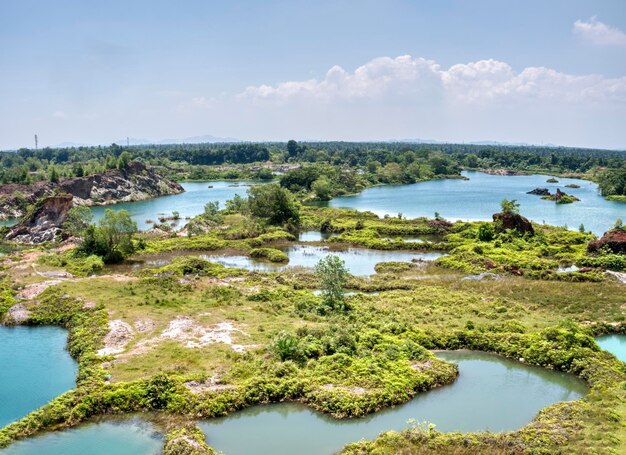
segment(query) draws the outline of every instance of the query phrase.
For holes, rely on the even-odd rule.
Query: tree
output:
[[[83,241],[79,248],[80,251],[88,255],[93,254],[100,256],[105,263],[111,263],[120,262],[126,257],[134,252],[135,248],[132,239],[137,230],[136,222],[132,220],[129,213],[125,210],[115,211],[110,209],[106,209],[103,217],[99,222],[98,226],[89,225],[85,231]]]
[[[80,163],[75,163],[72,168],[72,173],[73,173],[75,177],[83,177],[84,175],[84,169]]]
[[[81,236],[90,224],[93,218],[93,214],[88,207],[81,205],[73,207],[68,211],[67,218],[63,225],[66,232],[72,236]]]
[[[330,200],[332,196],[332,186],[330,181],[324,175],[313,182],[312,189],[315,193],[316,197],[321,200]]]
[[[342,310],[346,309],[345,298],[343,289],[347,280],[348,271],[343,260],[337,255],[330,254],[319,261],[315,268],[318,277],[320,282],[325,306],[332,310]]]
[[[49,170],[49,181],[52,183],[58,183],[59,181],[59,176],[54,165],[50,165]]]
[[[265,219],[271,224],[282,224],[288,222],[299,224],[299,209],[295,202],[291,193],[279,185],[274,183],[252,186],[248,191],[248,203],[251,214],[256,217]]]
[[[287,143],[287,150],[289,157],[294,157],[299,153],[300,149],[298,143],[294,140],[289,140]]]
[[[500,204],[501,206],[502,212],[510,214],[517,215],[519,214],[519,209],[520,205],[521,204],[517,203],[516,199],[511,200],[503,199]]]
[[[117,164],[118,169],[121,171],[126,170],[132,157],[129,152],[125,151],[123,152],[122,152],[118,159]]]

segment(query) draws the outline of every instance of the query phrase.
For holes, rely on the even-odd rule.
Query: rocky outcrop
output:
[[[589,243],[587,248],[589,252],[595,252],[605,247],[616,254],[626,254],[626,230],[618,227],[607,232],[599,239]]]
[[[57,184],[49,182],[38,182],[32,185],[8,185],[0,186],[0,220],[23,216],[29,204],[33,204],[42,197],[51,195],[59,191],[73,195],[74,205],[108,205],[120,202],[128,202],[148,199],[159,196],[180,193],[184,191],[181,185],[176,182],[163,178],[152,169],[139,162],[130,162],[124,170],[109,170],[104,173],[90,176],[73,178],[64,180]]]
[[[488,174],[492,175],[507,176],[512,176],[527,175],[527,173],[523,171],[506,169],[496,169],[489,168],[485,169],[482,169],[482,172]]]
[[[550,191],[546,188],[535,188],[534,190],[527,192],[527,194],[543,196],[551,196],[551,195]]]
[[[547,188],[535,188],[534,190],[527,192],[527,194],[538,195],[542,197],[542,199],[555,201],[556,203],[563,204],[571,203],[581,200],[576,197],[568,194],[564,192],[557,188],[556,193],[552,194]]]
[[[496,229],[500,231],[507,230],[516,230],[521,233],[529,233],[534,236],[534,229],[530,221],[526,218],[516,213],[504,212],[493,214],[492,218],[496,226]]]
[[[73,198],[71,194],[65,194],[63,195],[51,196],[41,199],[27,215],[16,225],[11,228],[5,239],[30,244],[41,243],[49,241],[53,241],[60,232],[61,226],[67,218],[67,213],[73,205]]]
[[[558,187],[555,194],[542,197],[543,199],[550,200],[554,201],[559,204],[563,204],[572,203],[581,200],[576,197],[563,192],[562,192]]]

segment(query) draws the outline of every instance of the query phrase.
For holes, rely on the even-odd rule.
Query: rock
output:
[[[609,231],[605,232],[603,236],[599,239],[589,243],[587,249],[590,252],[595,252],[605,247],[615,254],[626,254],[626,230],[621,228],[616,228]]]
[[[105,356],[119,353],[123,351],[128,343],[133,339],[134,335],[132,327],[124,321],[118,320],[113,320],[109,322],[109,332],[104,339],[105,347],[97,351],[98,356]]]
[[[537,195],[542,196],[551,196],[551,195],[550,191],[546,188],[535,188],[535,189],[526,193],[527,194]]]
[[[557,203],[562,204],[570,203],[581,200],[576,197],[563,192],[557,188],[556,193],[552,195],[543,196],[542,199],[551,200]]]
[[[17,324],[21,324],[28,320],[30,316],[30,312],[26,309],[22,303],[19,303],[12,306],[7,312],[6,319],[5,321],[7,325]]]
[[[60,228],[67,218],[67,214],[72,205],[73,198],[71,194],[66,194],[54,196],[46,197],[37,202],[33,210],[26,216],[15,226],[10,230],[6,237],[7,240],[13,240],[17,242],[33,244],[53,241],[60,232]]]
[[[487,169],[483,169],[482,172],[487,173],[485,174],[504,176],[513,176],[526,175],[528,174],[522,171],[506,169],[493,169],[489,168]]]
[[[30,185],[23,185],[13,184],[0,186],[0,220],[19,217],[23,216],[28,205],[36,203],[40,198],[53,195],[57,190],[73,195],[73,204],[90,206],[101,205],[108,205],[120,202],[127,202],[143,200],[163,195],[176,194],[184,192],[182,186],[176,182],[163,178],[152,169],[139,162],[130,162],[125,170],[109,170],[103,173],[90,176],[73,178],[64,180],[59,183],[40,182]]]
[[[469,275],[462,278],[462,280],[475,281],[479,281],[487,279],[500,279],[501,275],[496,274],[489,272],[484,272],[479,274],[473,275]]]
[[[615,279],[619,282],[623,284],[626,284],[626,273],[624,272],[623,272],[606,271],[605,273],[606,275]]]
[[[493,214],[492,218],[499,230],[516,230],[521,233],[529,233],[534,236],[534,229],[530,221],[526,218],[516,213],[504,212]]]

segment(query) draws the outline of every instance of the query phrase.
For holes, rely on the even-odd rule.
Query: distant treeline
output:
[[[621,178],[626,161],[626,152],[595,149],[525,146],[458,144],[428,144],[406,143],[300,142],[290,141],[286,143],[185,144],[124,146],[113,144],[109,146],[66,148],[21,149],[16,152],[0,152],[0,183],[26,183],[47,178],[52,173],[51,167],[60,178],[96,173],[115,167],[121,152],[128,152],[130,158],[169,169],[181,169],[188,174],[193,167],[214,165],[241,164],[270,161],[277,163],[293,162],[338,165],[371,171],[394,162],[406,170],[413,165],[411,172],[422,178],[430,171],[436,175],[448,175],[457,173],[459,168],[500,168],[541,172],[564,173],[594,173],[600,175],[605,168],[617,170],[611,173],[611,187],[621,191]]]

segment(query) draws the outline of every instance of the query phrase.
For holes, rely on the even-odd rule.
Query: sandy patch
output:
[[[132,327],[128,324],[120,320],[113,320],[109,322],[109,332],[104,338],[105,347],[101,349],[97,352],[98,355],[103,356],[116,354],[122,352],[128,343],[133,339],[134,335]]]
[[[192,318],[185,316],[178,316],[168,324],[167,328],[158,336],[141,341],[137,345],[132,351],[125,355],[136,355],[144,353],[151,349],[163,341],[170,340],[178,341],[188,348],[199,348],[218,343],[228,344],[235,352],[243,352],[248,349],[256,347],[256,345],[247,345],[235,343],[232,335],[237,334],[241,336],[249,337],[249,334],[237,328],[231,322],[222,322],[206,327],[199,324]]]
[[[50,280],[39,283],[28,285],[19,293],[16,296],[18,299],[31,300],[38,296],[48,288],[55,285],[61,283],[61,280],[57,279],[55,280]]]
[[[321,389],[326,390],[338,390],[348,392],[352,394],[359,395],[367,394],[368,390],[361,387],[352,387],[333,384],[325,384],[321,386]]]
[[[144,333],[152,331],[156,326],[155,322],[153,320],[149,319],[144,319],[142,320],[136,320],[133,325],[137,331],[137,332]]]
[[[136,277],[124,275],[116,274],[110,274],[108,275],[92,275],[88,278],[95,279],[110,279],[114,281],[120,282],[124,282],[135,281],[139,279]]]
[[[432,364],[431,360],[427,360],[423,362],[418,362],[411,364],[411,368],[421,373],[425,371],[431,370],[433,365]]]
[[[236,388],[236,386],[227,384],[222,384],[218,383],[219,380],[217,376],[214,376],[203,381],[189,381],[184,384],[192,393],[196,394],[200,394],[206,392],[214,392],[218,391],[231,390]]]

